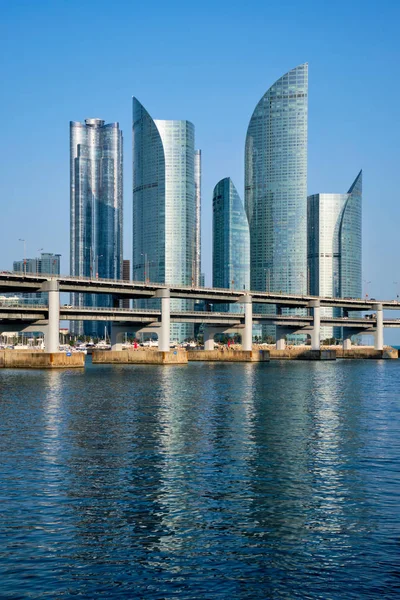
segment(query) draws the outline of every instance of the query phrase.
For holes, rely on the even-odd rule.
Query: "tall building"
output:
[[[233,183],[230,178],[223,178],[215,187],[213,193],[213,287],[240,290],[248,290],[250,286],[250,241],[248,221],[243,204]],[[233,312],[240,312],[242,305],[217,305],[217,310],[229,310]]]
[[[122,267],[123,171],[123,137],[118,123],[105,124],[102,119],[86,119],[84,123],[70,122],[70,275],[114,279],[121,279]],[[80,306],[109,306],[112,300],[106,296],[76,293],[71,295],[72,304]],[[97,335],[104,332],[104,323],[86,322],[76,322],[72,328],[75,334]]]
[[[41,253],[40,257],[32,258],[26,258],[22,260],[13,262],[13,270],[17,272],[51,275],[60,275],[60,254],[45,253]],[[43,304],[48,302],[48,296],[46,293],[38,292],[36,293],[24,293],[20,295],[21,301],[31,304]]]
[[[194,125],[188,121],[153,120],[139,101],[133,97],[133,279],[137,280],[186,285],[195,285],[196,248],[196,214]],[[180,341],[193,336],[193,324],[171,324],[171,337]],[[181,300],[173,300],[170,307],[174,310],[193,310],[193,301]]]
[[[195,232],[195,250],[194,277],[194,286],[200,286],[201,282],[201,150],[195,150],[195,166],[194,170],[195,184],[195,215],[196,219]]]
[[[362,294],[362,172],[361,170],[349,190],[347,194],[316,194],[308,197],[308,265],[309,290],[310,294],[320,296],[360,298]],[[321,327],[321,339],[336,338],[341,338],[341,328]],[[341,309],[329,308],[321,308],[321,316],[341,316]]]
[[[307,234],[307,156],[308,92],[308,64],[302,64],[284,75],[271,86],[258,103],[250,120],[247,132],[245,151],[245,205],[250,231],[251,290],[305,294],[306,290],[307,256],[306,252]],[[262,305],[256,308],[260,312],[276,309]],[[268,333],[273,334],[274,330],[268,326]]]

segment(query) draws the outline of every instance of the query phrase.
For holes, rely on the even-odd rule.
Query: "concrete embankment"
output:
[[[334,360],[337,358],[335,350],[313,350],[307,347],[295,346],[281,350],[277,350],[276,348],[270,349],[270,354],[271,360]]]
[[[367,347],[354,347],[348,350],[344,350],[341,346],[336,349],[336,354],[337,358],[356,359],[398,359],[398,350],[391,347],[386,347],[382,350],[377,350],[373,348]]]
[[[304,346],[288,346],[283,350],[277,350],[274,346],[270,346],[269,349],[271,360],[324,360],[347,359],[398,359],[398,350],[386,346],[383,350],[377,350],[372,347],[353,346],[352,349],[344,350],[342,346],[328,347],[322,347],[321,350],[312,350],[308,347]]]
[[[41,352],[35,352],[12,350],[4,350],[0,352],[0,368],[31,368],[42,369],[65,368],[75,368],[84,367],[85,363],[85,355],[82,353],[73,353],[69,356],[64,352],[51,353]]]
[[[255,349],[251,351],[235,350],[228,349],[224,350],[219,349],[215,350],[190,350],[188,353],[188,361],[207,361],[230,362],[266,362],[270,360],[270,352],[267,350],[259,349]]]
[[[169,352],[164,352],[156,350],[144,349],[138,350],[106,351],[93,350],[92,359],[93,364],[180,364],[185,364],[188,362],[187,351],[180,349],[172,350]]]

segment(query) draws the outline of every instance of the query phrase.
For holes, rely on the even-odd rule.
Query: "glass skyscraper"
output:
[[[118,123],[105,124],[102,119],[86,119],[84,123],[70,121],[70,267],[71,275],[115,279],[120,279],[122,274],[123,174],[123,137]],[[111,297],[86,294],[71,294],[71,303],[80,306],[110,306],[112,301]],[[104,323],[86,322],[78,322],[71,325],[75,334],[100,335],[104,330]]]
[[[195,150],[195,167],[194,171],[195,181],[195,194],[196,216],[195,243],[195,254],[194,277],[194,282],[195,286],[200,286],[201,282],[201,150]]]
[[[199,157],[195,152],[195,132],[193,123],[183,120],[153,120],[149,114],[137,99],[133,97],[133,280],[186,285],[196,285],[196,267],[196,231],[196,195],[199,199],[200,164]],[[193,335],[193,324],[171,324],[171,338],[181,341]],[[170,310],[193,310],[193,301],[181,300],[172,300]]]
[[[307,253],[307,147],[308,103],[308,64],[302,64],[284,75],[273,84],[257,104],[248,126],[245,150],[245,205],[250,231],[251,289],[255,290],[302,294],[306,293]],[[259,306],[258,311],[275,311],[275,307]],[[268,333],[273,334],[275,329],[268,326]]]
[[[25,258],[21,260],[13,262],[13,269],[15,272],[51,275],[60,275],[60,254],[46,253],[41,253],[40,257],[32,258]],[[37,292],[35,293],[24,293],[20,295],[21,301],[28,304],[46,304],[48,301],[48,294],[44,292]]]
[[[362,294],[362,172],[361,170],[347,194],[316,194],[308,197],[308,273],[310,294],[322,296],[360,298]],[[341,328],[321,327],[321,339],[341,338]],[[321,316],[341,316],[341,309],[327,308],[321,308]]]
[[[242,290],[248,290],[250,286],[250,241],[248,221],[243,204],[233,183],[230,178],[223,178],[215,187],[213,193],[213,287]],[[241,312],[243,305],[216,305],[216,310],[224,310],[234,312]]]

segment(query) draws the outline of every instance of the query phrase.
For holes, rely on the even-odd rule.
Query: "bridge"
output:
[[[308,295],[281,294],[274,292],[244,291],[171,285],[130,281],[82,278],[63,276],[56,277],[37,274],[26,274],[2,272],[0,276],[0,293],[48,292],[49,306],[0,306],[1,331],[26,331],[41,330],[45,332],[47,352],[57,352],[59,347],[59,320],[96,320],[109,321],[113,324],[111,338],[113,349],[121,349],[123,332],[155,331],[158,335],[160,351],[170,351],[170,322],[202,323],[204,327],[205,350],[213,349],[215,333],[240,329],[242,334],[242,346],[244,350],[252,350],[252,325],[269,323],[277,327],[277,349],[285,349],[285,336],[289,333],[305,333],[311,335],[311,349],[320,350],[320,325],[343,327],[344,333],[344,348],[351,347],[351,336],[360,333],[373,333],[375,337],[375,349],[383,350],[383,327],[400,327],[400,319],[383,319],[383,309],[400,310],[400,302],[392,300],[317,297]],[[112,296],[116,305],[123,298],[144,299],[160,298],[161,310],[144,310],[121,309],[116,306],[105,308],[60,306],[60,292],[107,294]],[[182,298],[194,300],[204,300],[210,303],[235,303],[244,305],[244,312],[171,311],[170,298]],[[342,307],[346,313],[353,311],[375,311],[375,318],[367,319],[348,317],[321,317],[321,307]],[[273,314],[253,314],[253,303],[275,305],[277,312]],[[313,315],[281,315],[283,308],[309,309]]]

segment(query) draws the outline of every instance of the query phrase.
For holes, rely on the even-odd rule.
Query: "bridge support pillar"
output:
[[[170,351],[170,290],[165,288],[156,291],[155,297],[161,298],[161,325],[159,333],[158,349],[159,351],[168,352]]]
[[[309,307],[313,308],[313,329],[311,333],[311,350],[320,350],[320,300],[311,300],[309,303]]]
[[[215,329],[211,327],[207,326],[204,326],[204,350],[208,351],[211,350],[211,351],[215,349],[215,345],[214,340]]]
[[[113,322],[111,325],[111,350],[114,351],[121,351],[122,349],[122,337],[121,337],[125,331],[126,331],[127,327],[123,327],[116,325]]]
[[[375,349],[379,350],[383,350],[384,345],[383,328],[383,313],[382,304],[377,304],[372,306],[376,313],[376,322],[375,345]]]
[[[52,279],[42,283],[42,291],[48,293],[48,298],[49,308],[48,313],[49,317],[48,322],[48,331],[47,340],[45,337],[45,346],[46,352],[51,353],[59,352],[59,340],[60,318],[60,301],[59,284],[57,280]]]
[[[253,314],[252,307],[252,297],[249,295],[245,295],[243,299],[244,307],[245,320],[244,329],[242,335],[242,351],[252,351],[252,327],[253,323],[252,314]]]
[[[276,350],[285,350],[286,348],[286,344],[285,335],[284,331],[279,331],[280,329],[278,325],[276,328]]]
[[[343,337],[343,349],[346,350],[350,350],[352,346],[351,337],[352,336],[345,337],[346,334],[344,332]]]

